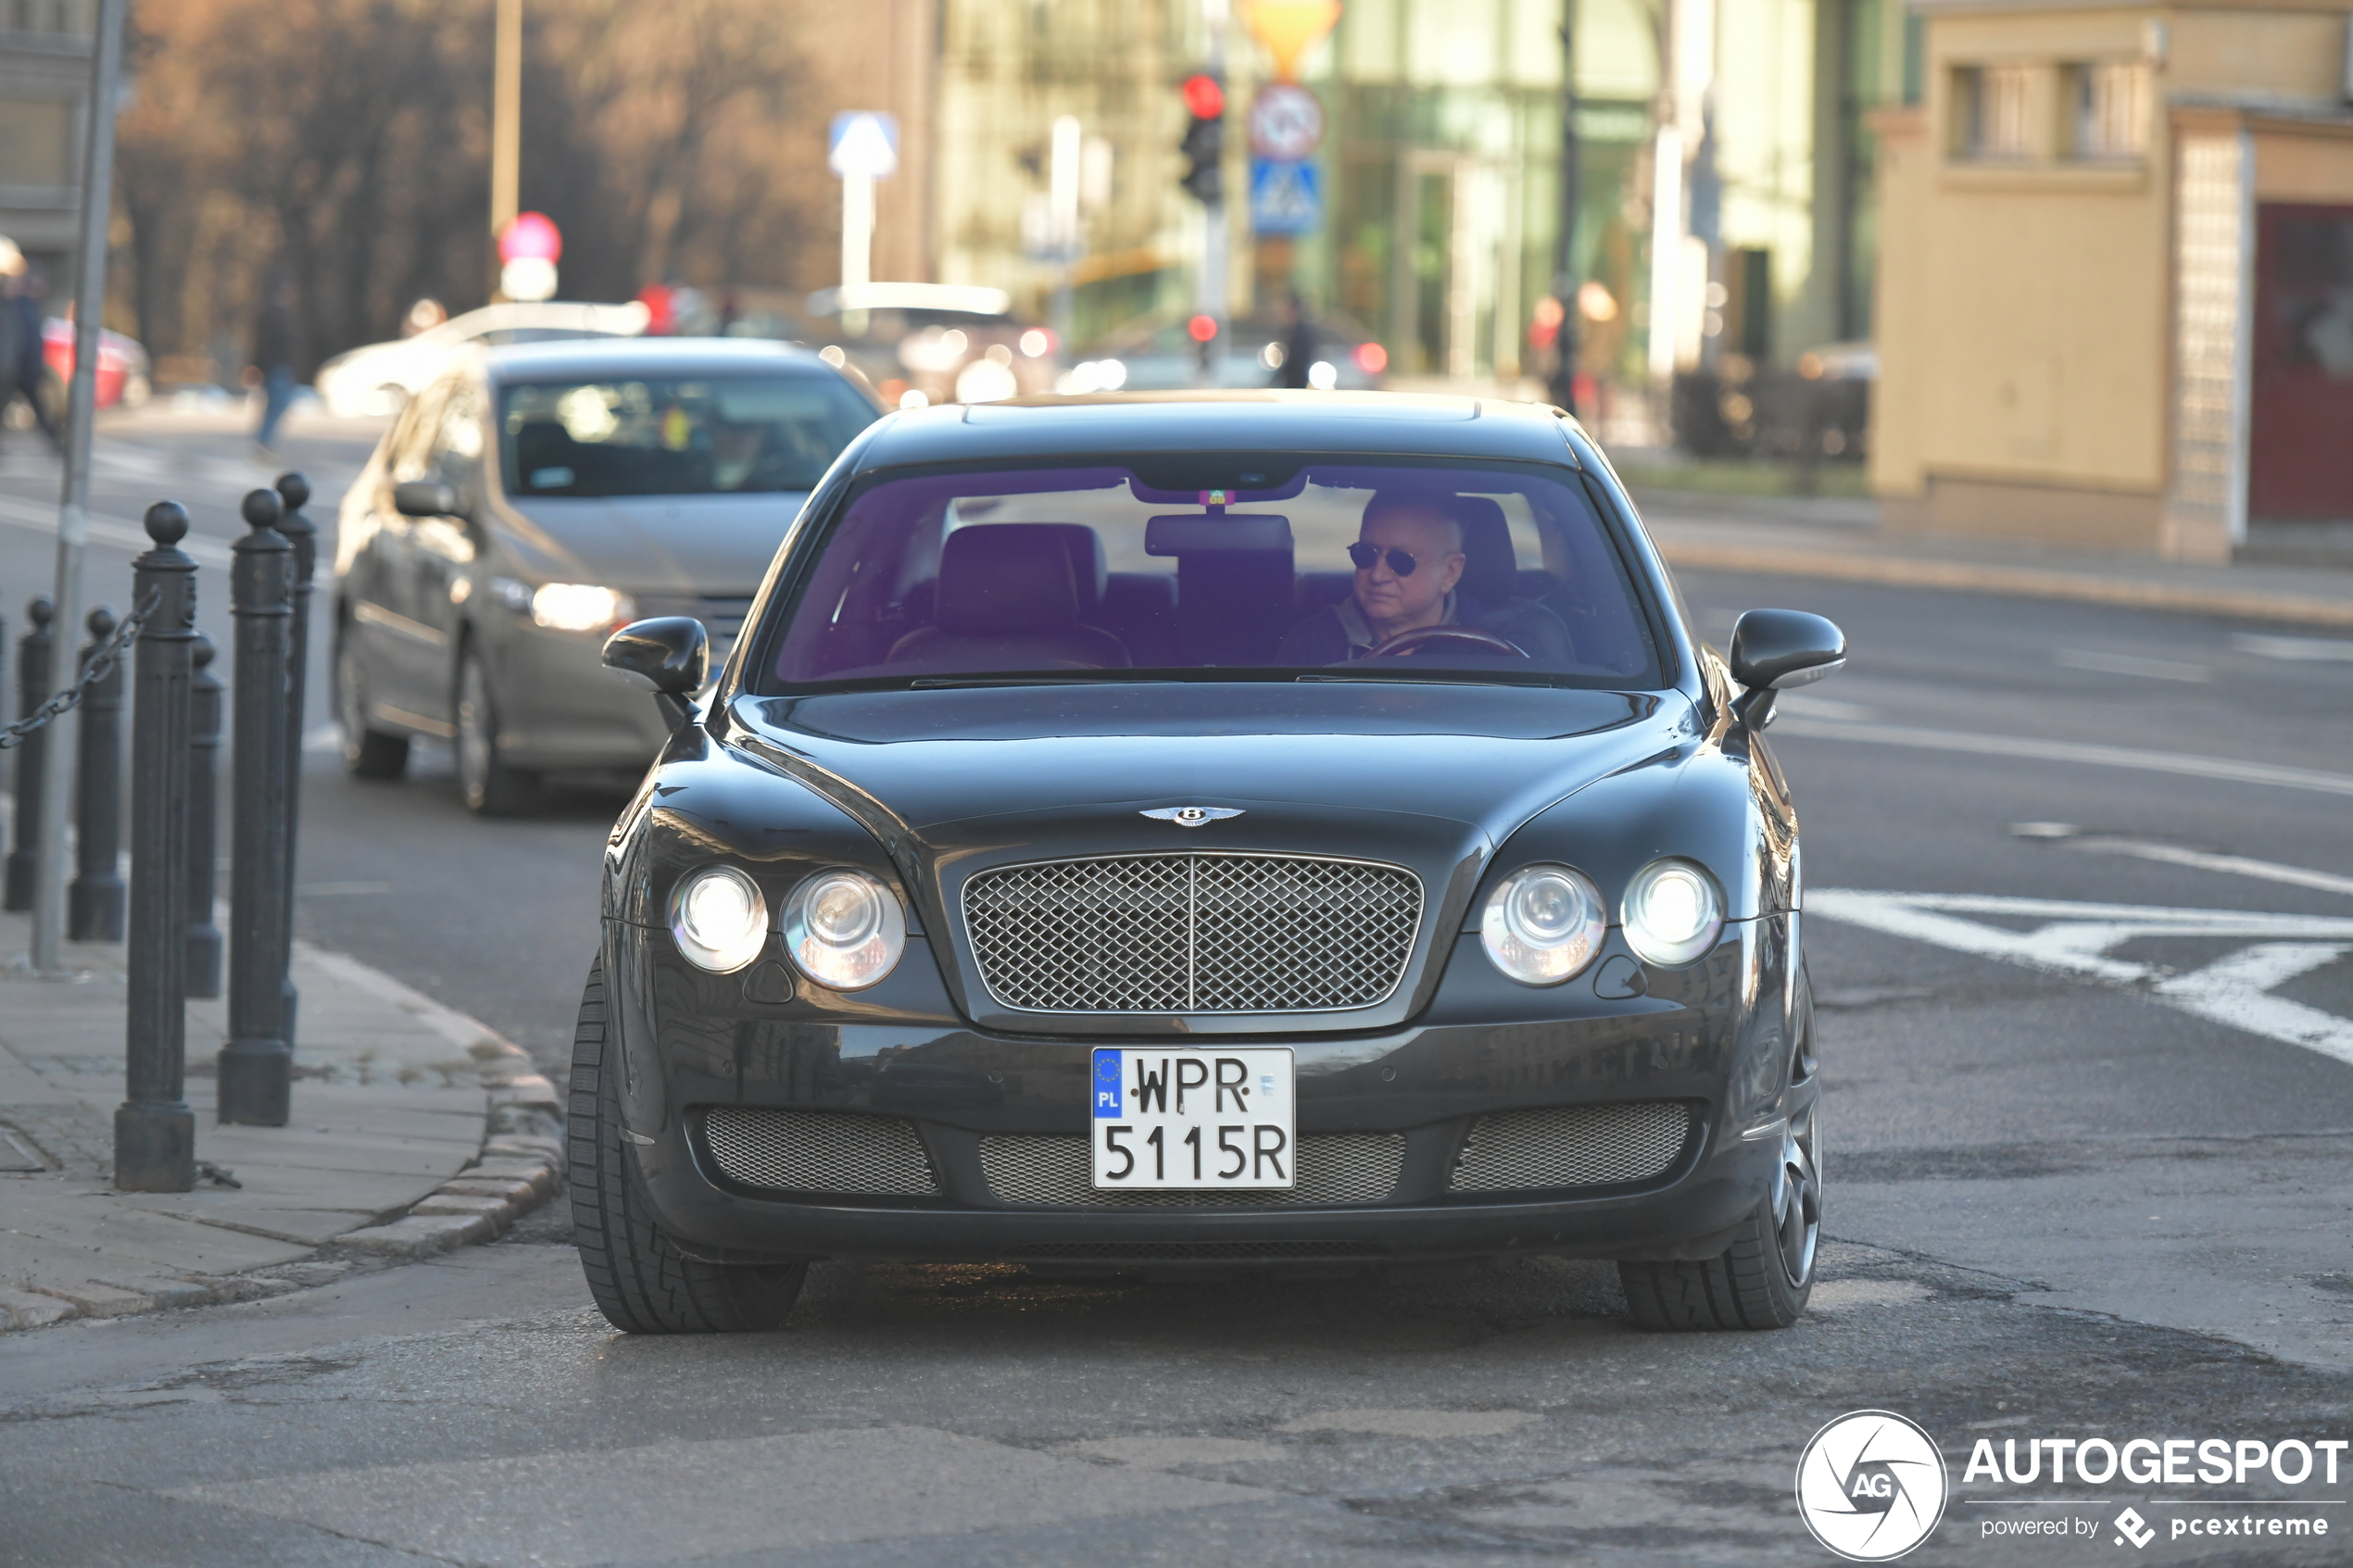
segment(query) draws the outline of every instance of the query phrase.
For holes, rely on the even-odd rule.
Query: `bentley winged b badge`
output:
[[[1169,822],[1182,827],[1196,828],[1209,822],[1237,817],[1245,813],[1239,809],[1187,806],[1142,810],[1139,814],[1148,818]]]

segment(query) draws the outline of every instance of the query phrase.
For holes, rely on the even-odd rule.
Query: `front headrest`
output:
[[[1445,506],[1461,526],[1466,564],[1458,588],[1486,608],[1499,608],[1516,596],[1516,562],[1509,525],[1500,504],[1490,496],[1451,496]]]
[[[1103,601],[1109,576],[1106,554],[1093,527],[1083,524],[1038,524],[1034,526],[1053,531],[1062,537],[1068,552],[1078,601],[1079,619],[1085,620],[1095,614]]]
[[[937,628],[953,635],[997,636],[1060,629],[1078,621],[1078,596],[1069,546],[1059,524],[993,524],[964,527],[948,535],[942,551],[935,618]]]

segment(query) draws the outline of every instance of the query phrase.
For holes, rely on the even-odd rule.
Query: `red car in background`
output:
[[[119,405],[134,408],[143,406],[151,395],[150,362],[143,345],[130,337],[102,329],[96,375],[96,407],[103,408]],[[68,320],[53,318],[44,322],[44,363],[55,379],[57,413],[63,413],[64,391],[74,370],[76,324]]]

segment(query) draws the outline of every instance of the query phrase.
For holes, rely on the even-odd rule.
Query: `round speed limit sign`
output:
[[[1325,128],[1324,108],[1312,91],[1297,83],[1273,82],[1258,89],[1249,111],[1248,126],[1252,148],[1261,157],[1283,161],[1300,161],[1312,155],[1321,142]]]

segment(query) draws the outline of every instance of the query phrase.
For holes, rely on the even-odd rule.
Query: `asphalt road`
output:
[[[2274,627],[2045,602],[1688,572],[1682,588],[1710,636],[1753,604],[1818,609],[1849,632],[1849,671],[1791,704],[1773,734],[1806,823],[1806,943],[1823,1016],[1831,1242],[1812,1317],[1783,1335],[1667,1338],[1634,1334],[1606,1266],[1552,1262],[1357,1279],[1057,1280],[1006,1269],[824,1266],[783,1334],[735,1340],[638,1341],[612,1335],[589,1307],[553,1211],[493,1246],[249,1305],[69,1325],[0,1340],[0,1563],[1188,1562],[1824,1562],[1790,1496],[1800,1449],[1825,1421],[1869,1406],[1906,1414],[1941,1442],[1954,1483],[1941,1531],[1908,1562],[2344,1562],[2353,1462],[2292,1486],[2261,1470],[2226,1485],[1963,1477],[1980,1438],[2318,1440],[2353,1436],[2353,646]],[[308,772],[297,930],[417,984],[559,1064],[594,934],[596,857],[615,797],[587,789],[525,823],[470,820],[436,757],[394,786],[346,782],[322,750]],[[47,576],[47,541],[6,521],[43,499],[31,459],[0,460],[0,608]],[[154,419],[122,434],[233,502],[239,446],[224,431]],[[291,456],[321,472],[357,468],[363,432],[296,436]],[[2225,1517],[2325,1519],[2329,1537],[2203,1533]],[[100,510],[132,519],[154,483],[117,471],[100,483]],[[2020,1536],[2019,1521],[2065,1519],[2070,1537]],[[229,537],[226,505],[197,512],[199,532]]]

